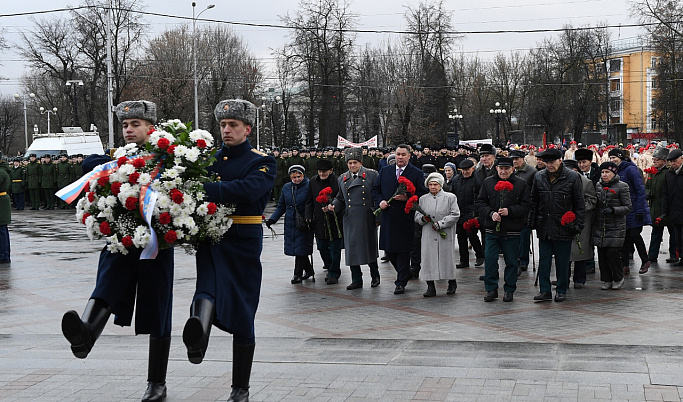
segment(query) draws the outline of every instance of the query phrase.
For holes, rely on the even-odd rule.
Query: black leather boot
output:
[[[233,381],[232,386],[232,392],[227,402],[249,402],[249,385],[254,352],[255,348],[255,344],[247,345],[240,345],[233,342],[233,364],[232,377]]]
[[[86,358],[94,344],[101,334],[106,323],[112,311],[105,302],[97,299],[89,299],[81,318],[74,310],[67,311],[63,316],[61,325],[64,336],[70,342],[72,351],[75,357],[80,358]]]
[[[187,348],[188,358],[191,363],[198,364],[202,362],[207,349],[209,337],[214,317],[214,305],[210,300],[204,299],[196,299],[191,306],[191,316],[186,323],[183,332],[183,341]]]
[[[171,338],[157,338],[150,336],[148,370],[148,385],[141,402],[162,401],[165,399],[167,394],[166,381],[166,377],[168,362],[170,348]]]
[[[425,297],[432,297],[436,296],[436,292],[435,283],[434,281],[426,281],[427,283],[428,288],[426,292],[422,295]]]

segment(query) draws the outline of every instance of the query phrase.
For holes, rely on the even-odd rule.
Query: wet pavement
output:
[[[389,263],[380,263],[382,284],[370,289],[368,267],[362,267],[367,280],[364,289],[346,291],[351,276],[345,266],[339,284],[326,286],[319,256],[314,255],[317,281],[290,285],[294,258],[283,256],[283,238],[264,239],[262,296],[256,322],[257,345],[251,385],[252,401],[460,400],[464,401],[649,400],[679,401],[683,395],[683,268],[666,265],[663,252],[647,274],[637,274],[640,262],[637,256],[623,289],[616,291],[600,291],[599,274],[590,274],[585,289],[569,289],[566,302],[533,303],[536,292],[532,267],[520,277],[514,302],[483,302],[483,283],[477,279],[484,269],[472,267],[458,270],[456,295],[445,296],[446,281],[437,282],[437,297],[424,299],[425,282],[412,280],[403,295],[393,295],[395,274]],[[14,211],[10,233],[12,244],[12,264],[0,265],[0,401],[113,401],[140,400],[146,386],[147,336],[134,336],[133,328],[116,326],[110,321],[87,359],[75,359],[60,331],[61,315],[71,308],[81,312],[94,286],[97,261],[102,242],[90,242],[69,211]],[[167,401],[204,401],[227,400],[231,382],[231,336],[214,329],[205,361],[200,366],[188,363],[181,337],[194,287],[194,257],[176,249],[173,327]],[[273,227],[281,233],[282,221]],[[643,233],[648,244],[648,227]]]

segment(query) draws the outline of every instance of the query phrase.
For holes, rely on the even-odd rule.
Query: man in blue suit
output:
[[[398,187],[398,177],[403,176],[413,183],[418,197],[427,193],[422,171],[409,163],[411,153],[409,145],[401,144],[396,147],[395,156],[397,164],[383,167],[373,187],[373,198],[375,205],[379,205],[382,210],[379,248],[384,251],[397,272],[394,294],[403,294],[408,281],[411,277],[410,270],[410,251],[412,247],[414,227],[414,211],[406,214],[404,210],[407,201],[410,196],[405,194],[395,196],[391,202],[389,202]]]

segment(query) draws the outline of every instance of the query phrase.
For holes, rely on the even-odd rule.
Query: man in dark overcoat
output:
[[[415,195],[419,197],[427,193],[427,189],[424,185],[423,171],[409,163],[410,155],[410,146],[402,144],[395,148],[396,165],[383,168],[374,184],[372,195],[375,205],[382,209],[379,248],[385,251],[390,261],[397,272],[394,294],[403,294],[407,283],[411,277],[410,268],[410,251],[412,247],[414,228],[414,210],[407,214],[403,211],[410,195],[403,194],[393,197],[398,187],[398,179],[401,175],[412,182],[416,189]]]
[[[650,209],[653,222],[649,247],[648,254],[650,262],[657,262],[657,260],[663,237],[664,228],[667,227],[669,235],[669,257],[665,262],[672,263],[677,262],[675,237],[673,227],[668,225],[668,221],[664,219],[657,220],[661,215],[662,191],[665,181],[666,174],[669,170],[666,159],[669,153],[669,149],[662,147],[657,147],[652,156],[653,163],[651,168],[655,169],[657,173],[648,173],[648,178],[645,182],[646,196]]]
[[[62,321],[62,332],[70,343],[72,351],[77,358],[86,358],[111,314],[115,314],[114,324],[130,327],[135,307],[135,334],[150,334],[148,377],[148,386],[142,401],[160,401],[166,397],[166,375],[171,338],[172,292],[173,280],[173,248],[160,249],[155,259],[140,259],[142,249],[132,249],[125,255],[121,253],[110,253],[105,246],[100,255],[96,285],[81,317],[73,309],[64,314]],[[116,107],[117,119],[122,122],[123,135],[127,143],[135,143],[140,146],[148,141],[150,129],[156,121],[156,104],[143,100],[123,102]],[[113,150],[109,150],[105,155],[92,155],[83,162],[83,171],[87,173],[97,166],[112,161]]]
[[[26,169],[22,164],[18,157],[13,160],[13,165],[11,175],[12,182],[11,187],[12,196],[14,203],[14,208],[18,210],[24,210],[25,202],[25,190],[27,186],[26,180],[27,176]]]
[[[215,108],[214,114],[220,126],[223,145],[215,155],[217,160],[208,170],[218,175],[220,182],[204,183],[208,201],[223,204],[235,204],[233,224],[218,244],[203,243],[199,245],[196,256],[197,266],[197,282],[189,319],[184,327],[183,336],[190,362],[197,364],[203,360],[206,350],[212,325],[233,335],[232,390],[229,401],[248,401],[250,376],[255,346],[254,320],[259,301],[262,276],[262,267],[260,259],[263,238],[262,215],[270,196],[276,173],[276,159],[253,148],[247,138],[256,119],[256,107],[250,102],[238,99],[220,101]]]
[[[357,148],[350,148],[345,151],[345,157],[349,170],[339,177],[339,192],[332,205],[328,206],[328,209],[343,214],[345,264],[351,268],[352,283],[347,286],[347,291],[362,288],[363,284],[361,265],[369,264],[371,276],[371,287],[377,287],[380,283],[380,276],[377,261],[378,255],[376,218],[373,214],[374,204],[371,196],[373,185],[378,176],[378,171],[366,168],[362,163],[363,158]]]
[[[31,206],[30,210],[38,210],[41,205],[41,190],[40,179],[41,177],[40,172],[41,166],[35,153],[29,154],[29,161],[26,166],[27,176],[27,182]]]
[[[660,218],[667,221],[673,228],[679,258],[683,255],[683,197],[681,197],[683,190],[683,153],[680,149],[671,149],[666,159],[671,163],[669,171],[665,174],[665,182],[662,188],[661,213]],[[675,266],[683,266],[683,257],[675,263]]]

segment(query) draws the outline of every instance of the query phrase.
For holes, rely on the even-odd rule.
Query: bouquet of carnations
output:
[[[329,221],[329,215],[331,214],[334,218],[335,225],[338,238],[342,238],[342,234],[339,228],[339,224],[338,219],[335,212],[331,211],[332,212],[325,212],[325,227],[329,236],[329,240],[334,240],[331,225]],[[332,202],[332,188],[328,186],[322,189],[316,199],[319,204],[326,206]]]
[[[208,176],[206,168],[214,162],[213,137],[209,132],[202,130],[193,130],[178,120],[171,120],[150,132],[149,141],[142,146],[132,143],[116,150],[113,161],[99,166],[76,182],[60,191],[67,193],[59,196],[66,200],[85,190],[85,195],[77,204],[77,220],[85,225],[88,236],[91,240],[105,238],[109,251],[125,254],[132,248],[143,249],[141,259],[155,258],[159,248],[183,245],[188,252],[192,252],[200,242],[207,241],[217,243],[232,224],[230,215],[235,209],[230,205],[219,205],[206,201],[203,183],[217,181],[215,177]]]
[[[561,218],[561,225],[566,226],[570,228],[575,231],[579,229],[575,227],[574,221],[576,220],[576,214],[572,211],[567,211]],[[574,240],[576,241],[578,248],[580,254],[583,254],[582,248],[580,240],[579,233],[574,234]]]
[[[411,197],[415,193],[416,189],[414,185],[410,180],[403,176],[399,176],[398,181],[398,186],[395,192],[392,196],[387,202],[389,205],[397,195],[401,195],[405,194]],[[376,217],[382,210],[381,208],[377,208],[373,213]]]
[[[503,209],[507,193],[513,190],[514,188],[513,184],[505,180],[501,180],[494,186],[494,190],[500,193],[499,208]],[[501,222],[499,220],[496,225],[496,231],[500,231]]]
[[[424,211],[419,205],[419,199],[417,195],[412,195],[408,200],[405,207],[404,211],[407,215],[412,211],[416,211],[422,214],[423,218],[426,222],[430,223],[433,230],[437,231],[441,238],[445,239],[447,237],[447,233],[442,229],[440,227],[437,222],[434,222],[433,218]]]
[[[480,226],[479,221],[477,218],[472,218],[463,223],[463,228],[469,233],[470,233],[477,230]]]

